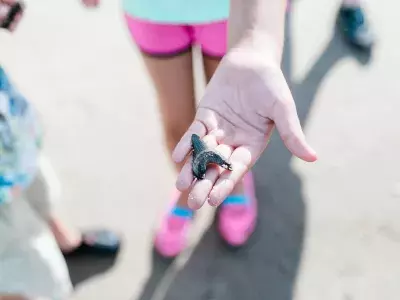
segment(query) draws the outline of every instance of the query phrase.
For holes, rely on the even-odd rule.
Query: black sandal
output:
[[[75,256],[80,255],[103,256],[111,256],[116,255],[119,251],[121,242],[119,236],[113,232],[108,230],[93,230],[91,231],[86,231],[82,233],[82,239],[81,243],[78,247],[71,251],[63,253],[65,257]]]

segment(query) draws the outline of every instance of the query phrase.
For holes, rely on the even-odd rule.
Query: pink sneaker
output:
[[[155,248],[160,255],[167,258],[172,258],[177,256],[185,249],[187,245],[188,235],[188,231],[190,227],[193,217],[193,211],[187,208],[177,207],[179,206],[174,206],[164,218],[160,228],[156,234],[154,244]]]
[[[255,195],[255,191],[253,177],[251,172],[248,172],[244,178],[244,195],[232,195],[226,198],[221,207],[219,214],[218,227],[221,237],[230,245],[236,247],[244,245],[248,240],[254,231],[257,217],[257,200]]]

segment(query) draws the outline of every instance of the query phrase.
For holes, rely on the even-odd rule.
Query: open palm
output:
[[[184,161],[191,149],[190,136],[194,133],[202,137],[209,147],[214,148],[231,162],[233,171],[229,171],[214,167],[208,169],[205,179],[195,182],[191,169],[191,158],[187,161],[178,177],[177,188],[182,191],[191,188],[188,205],[197,210],[208,200],[211,205],[218,206],[231,193],[237,183],[254,164],[265,149],[273,130],[276,125],[280,135],[286,146],[294,155],[306,161],[316,161],[316,154],[306,142],[297,114],[295,103],[279,65],[258,53],[246,51],[234,51],[226,55],[206,89],[205,95],[201,100],[193,123],[177,145],[173,154],[173,158],[177,163]]]

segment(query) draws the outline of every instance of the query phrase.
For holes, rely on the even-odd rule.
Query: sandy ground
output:
[[[398,155],[400,148],[400,124],[398,118],[400,107],[400,85],[397,80],[400,67],[399,41],[397,37],[399,2],[372,0],[369,9],[378,38],[378,44],[370,60],[357,56],[346,48],[333,31],[337,1],[296,1],[289,19],[284,69],[293,91],[308,139],[318,152],[320,160],[314,164],[306,164],[290,157],[276,136],[267,152],[255,169],[260,207],[259,229],[248,247],[237,252],[230,251],[221,244],[212,226],[203,236],[198,235],[208,223],[210,209],[205,209],[195,229],[193,248],[175,263],[169,265],[153,256],[151,249],[152,232],[160,214],[165,206],[175,178],[162,144],[162,137],[154,91],[136,49],[130,41],[116,2],[107,0],[98,11],[86,11],[75,1],[30,1],[26,18],[15,36],[0,35],[0,59],[23,91],[38,107],[42,114],[47,132],[45,152],[57,170],[63,185],[63,198],[59,210],[67,220],[82,228],[104,226],[119,230],[124,235],[124,248],[114,265],[101,271],[75,263],[71,272],[77,285],[75,300],[129,299],[142,300],[158,299],[279,300],[348,300],[399,300],[400,253],[400,162]]]

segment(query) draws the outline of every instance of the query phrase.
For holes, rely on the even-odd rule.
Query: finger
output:
[[[310,162],[316,161],[317,157],[316,152],[310,147],[306,141],[297,113],[296,107],[292,98],[290,101],[285,101],[281,103],[277,103],[274,112],[274,119],[273,119],[281,138],[289,151],[294,155],[301,159]]]
[[[190,151],[191,149],[191,138],[192,134],[196,134],[201,138],[203,138],[206,134],[206,129],[205,125],[201,122],[197,120],[195,120],[183,136],[179,142],[176,146],[172,154],[172,158],[175,163],[181,163],[185,158]]]
[[[221,204],[232,192],[237,183],[241,180],[246,173],[254,163],[259,156],[262,150],[262,147],[254,147],[242,146],[235,149],[232,154],[230,158],[230,162],[232,165],[232,171],[225,170],[219,177],[210,193],[208,202],[212,206],[217,206]]]
[[[192,154],[187,160],[183,167],[182,168],[178,176],[176,183],[176,188],[181,191],[184,191],[190,188],[194,180],[194,178],[192,170]],[[211,135],[207,135],[202,139],[207,146],[207,147],[214,148],[217,146],[217,142],[215,136]]]
[[[201,208],[209,197],[209,195],[213,187],[219,176],[224,170],[222,167],[216,166],[211,166],[207,171],[204,179],[199,181],[195,182],[189,196],[188,204],[191,209],[197,209]],[[232,147],[222,144],[216,147],[215,150],[225,158],[231,157],[232,152]]]

